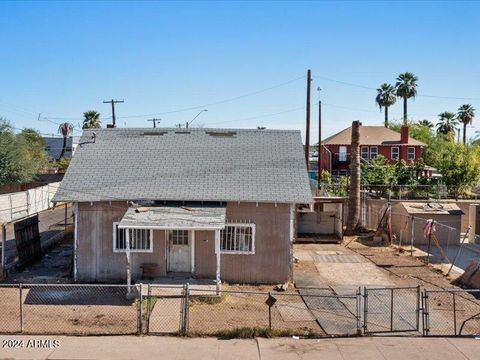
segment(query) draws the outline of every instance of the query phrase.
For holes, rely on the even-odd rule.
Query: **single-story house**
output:
[[[296,205],[312,203],[300,132],[288,130],[167,129],[110,128],[106,129],[85,130],[53,202],[73,202],[75,215],[74,246],[74,281],[89,282],[103,282],[139,280],[146,266],[156,277],[177,276],[189,276],[240,283],[283,283],[289,280],[292,257],[292,243],[294,238]]]

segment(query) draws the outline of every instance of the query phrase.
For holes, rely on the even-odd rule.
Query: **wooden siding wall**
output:
[[[216,265],[215,242],[215,231],[195,231],[195,268],[194,274],[199,277],[204,278],[215,278],[216,272]]]
[[[112,202],[112,204],[99,202],[101,203],[79,203],[77,241],[78,245],[77,260],[77,281],[117,282],[126,280],[126,255],[122,252],[117,253],[113,252],[113,223],[120,221],[127,209],[127,202]],[[153,231],[153,253],[132,253],[131,259],[132,263],[132,279],[139,279],[141,275],[141,263],[157,263],[160,258],[162,262],[158,267],[158,276],[165,276],[165,267],[160,265],[164,264],[165,254],[164,231]]]
[[[221,254],[221,280],[233,283],[280,283],[288,281],[290,268],[290,249],[291,245],[289,237],[290,211],[288,204],[276,204],[234,203],[227,203],[227,220],[235,222],[252,222],[256,224],[255,255]],[[80,203],[78,207],[78,244],[77,273],[78,281],[118,282],[126,280],[126,253],[113,253],[113,223],[121,220],[127,208],[126,202],[113,202],[111,203]],[[215,278],[216,266],[214,231],[196,231],[195,236],[195,267],[194,274],[199,277]],[[141,263],[158,263],[157,276],[166,276],[165,249],[165,231],[156,229],[153,233],[153,253],[132,253],[132,279],[141,279]]]
[[[290,227],[290,210],[288,204],[273,204],[259,203],[257,207],[256,203],[227,203],[227,221],[250,221],[256,224],[255,255],[221,254],[221,270],[220,274],[222,281],[238,283],[282,283],[288,281],[290,269],[290,249],[291,245],[289,237]]]

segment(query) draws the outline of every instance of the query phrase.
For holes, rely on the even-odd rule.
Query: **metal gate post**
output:
[[[454,334],[456,337],[457,333],[457,324],[456,307],[456,299],[455,292],[452,292],[453,298],[453,310],[454,328]]]
[[[143,300],[142,289],[143,291],[142,284],[141,282],[138,286],[137,284],[137,291],[139,287],[139,289],[140,293],[138,309],[137,308],[138,312],[137,316],[138,318],[137,324],[138,326],[138,335],[141,335],[142,333],[142,314]]]
[[[148,284],[147,293],[147,303],[146,322],[146,334],[149,334],[150,322],[151,301],[151,286],[152,285]]]
[[[423,299],[424,303],[423,308],[423,332],[424,336],[429,336],[429,302],[428,293],[426,289],[424,291]]]
[[[368,294],[367,289],[368,288],[364,287],[364,324],[363,326],[364,334],[366,334],[368,329],[367,328],[367,324],[368,306]]]
[[[357,335],[361,335],[362,333],[361,314],[361,296],[362,296],[361,292],[361,288],[360,286],[357,290],[356,297],[356,307],[357,327]]]
[[[22,290],[22,284],[20,284],[19,287],[19,293],[20,307],[19,311],[20,313],[20,332],[23,333],[23,301]]]
[[[185,309],[184,314],[185,314],[184,327],[184,333],[187,333],[189,329],[189,296],[190,288],[189,290],[189,285],[187,282],[186,287],[185,305]]]
[[[419,303],[421,302],[420,295],[420,285],[418,285],[417,288],[417,302],[416,319],[416,330],[419,331],[419,326],[420,308],[421,304]]]

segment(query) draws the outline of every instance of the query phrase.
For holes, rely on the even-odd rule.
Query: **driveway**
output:
[[[405,289],[397,290],[392,294],[391,288],[397,285],[391,274],[376,265],[363,256],[354,252],[340,244],[299,244],[294,246],[294,255],[297,260],[294,266],[294,282],[305,302],[325,332],[331,335],[352,335],[357,332],[359,319],[364,315],[360,307],[364,305],[364,297],[357,301],[356,294],[367,287],[369,296],[368,303],[368,328],[372,331],[389,331],[393,329],[401,331],[417,329],[417,318],[416,314],[417,300],[417,294],[416,289]],[[392,295],[396,304],[402,304],[401,310],[396,308],[392,318],[391,313]]]

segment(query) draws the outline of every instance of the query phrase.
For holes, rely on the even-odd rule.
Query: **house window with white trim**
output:
[[[226,224],[225,229],[221,230],[220,234],[221,250],[222,253],[242,254],[255,254],[255,224]]]
[[[118,229],[118,222],[113,224],[113,246],[114,252],[126,252],[127,237],[127,233],[129,237],[130,247],[131,252],[153,252],[152,232],[154,232],[150,229]]]
[[[347,147],[345,146],[339,146],[339,161],[342,162],[346,162],[347,160]]]
[[[409,160],[415,160],[415,147],[408,147],[407,158]]]
[[[366,146],[362,146],[361,149],[361,158],[365,160],[368,160],[369,158],[369,148]]]
[[[394,160],[398,160],[399,158],[399,147],[392,147],[391,150],[391,159]]]
[[[370,148],[370,159],[375,159],[378,155],[378,148],[377,146],[373,146],[371,147]]]

